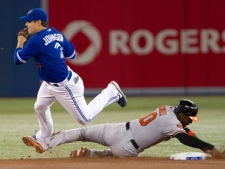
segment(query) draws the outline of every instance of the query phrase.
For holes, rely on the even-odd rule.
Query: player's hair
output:
[[[44,27],[48,27],[48,22],[42,21],[41,21],[41,25]],[[34,20],[35,23],[37,20]]]
[[[48,27],[48,22],[41,21],[41,25],[44,27]]]

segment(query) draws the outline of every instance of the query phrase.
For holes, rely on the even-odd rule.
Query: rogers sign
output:
[[[91,43],[81,55],[80,53],[80,57],[78,57],[74,60],[70,60],[69,62],[73,64],[81,65],[85,65],[91,63],[89,62],[93,61],[96,56],[97,56],[101,49],[102,43],[101,36],[98,30],[90,23],[86,21],[73,21],[71,22],[70,22],[62,32],[63,32],[66,37],[70,40],[74,38],[74,36],[80,32],[82,32],[91,42]]]
[[[218,54],[225,53],[225,29],[221,32],[215,29],[184,29],[180,30],[172,29],[166,29],[160,30],[157,34],[153,34],[151,30],[143,29],[138,29],[134,31],[129,34],[126,30],[109,30],[108,33],[109,38],[109,42],[102,42],[101,32],[90,22],[83,20],[76,20],[67,24],[64,30],[62,31],[68,39],[68,40],[72,40],[78,33],[82,33],[89,39],[91,43],[83,52],[79,54],[80,57],[69,62],[75,65],[86,65],[92,62],[95,58],[101,51],[102,43],[108,43],[109,48],[108,51],[109,55],[118,55],[116,54],[129,55],[134,54],[142,56],[149,55],[154,49],[158,52],[163,55],[191,54],[207,54],[211,51],[213,53]],[[142,38],[145,42],[143,46],[139,43]]]
[[[152,0],[131,1],[117,0],[110,1],[86,0],[69,0],[65,4],[63,0],[57,0],[57,4],[53,1],[48,1],[49,19],[51,25],[64,33],[67,38],[74,43],[76,49],[77,55],[76,59],[71,60],[67,60],[69,66],[82,77],[85,83],[85,87],[91,89],[103,89],[112,79],[120,83],[120,87],[135,90],[144,93],[150,88],[165,88],[171,91],[177,90],[186,92],[183,94],[188,94],[191,87],[197,90],[199,86],[209,92],[208,87],[214,87],[225,86],[225,79],[220,76],[221,72],[225,72],[224,61],[225,63],[225,22],[223,22],[225,15],[225,10],[222,8],[225,4],[225,0],[200,0],[190,1],[172,0],[174,1],[162,0],[158,1]]]

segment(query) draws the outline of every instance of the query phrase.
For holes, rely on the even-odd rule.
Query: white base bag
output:
[[[197,152],[184,152],[182,153],[178,153],[170,156],[170,159],[175,160],[205,160],[207,158],[211,158],[211,155],[205,153]]]

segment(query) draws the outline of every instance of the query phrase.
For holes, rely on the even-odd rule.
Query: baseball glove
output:
[[[16,38],[19,36],[23,36],[27,39],[29,39],[30,35],[29,36],[28,30],[29,29],[25,28],[21,30],[16,34]]]

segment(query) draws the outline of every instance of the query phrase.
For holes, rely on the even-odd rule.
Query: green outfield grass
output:
[[[218,148],[222,148],[225,143],[225,114],[224,110],[225,106],[225,96],[203,96],[199,97],[195,96],[188,97],[179,96],[175,97],[128,97],[128,104],[126,108],[121,108],[115,103],[104,109],[101,114],[88,125],[91,125],[109,122],[125,122],[142,116],[163,104],[175,106],[179,100],[185,98],[190,99],[196,103],[199,107],[199,114],[200,122],[191,124],[189,127],[195,131],[198,136],[204,140],[213,144]],[[6,159],[49,158],[55,158],[68,157],[70,152],[75,149],[79,149],[82,145],[91,148],[103,149],[107,148],[94,143],[84,142],[76,142],[59,146],[41,154],[36,153],[32,147],[28,147],[24,145],[21,139],[24,135],[33,135],[35,131],[39,128],[36,116],[33,109],[35,98],[0,98],[0,159]],[[183,145],[176,139],[172,139],[170,140],[159,144],[144,151],[140,156],[169,157],[171,154],[188,151],[200,151]],[[57,131],[75,128],[83,126],[75,121],[57,101],[52,107],[52,114],[54,122],[54,130]],[[89,102],[91,98],[87,98],[87,102]],[[145,133],[150,135],[152,133]]]

